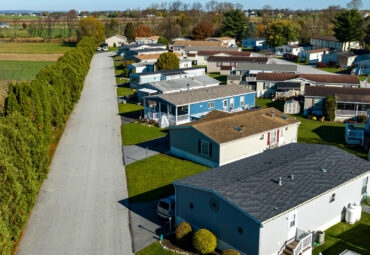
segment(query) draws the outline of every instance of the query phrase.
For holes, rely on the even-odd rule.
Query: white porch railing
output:
[[[183,122],[190,121],[190,115],[188,114],[184,115],[177,116],[177,122]]]
[[[187,115],[181,115],[176,117],[175,115],[165,113],[161,112],[160,113],[154,112],[147,112],[146,114],[145,112],[144,118],[149,120],[153,120],[157,122],[160,121],[161,116],[166,116],[168,120],[171,125],[177,125],[177,124],[186,122],[190,121],[190,115],[186,114]]]
[[[348,110],[342,110],[340,109],[336,111],[336,116],[346,116],[351,117],[356,116],[363,115],[367,116],[367,112],[365,111]]]
[[[301,253],[301,252],[307,248],[312,246],[312,240],[313,236],[312,233],[308,233],[308,235],[300,239],[298,244],[297,245],[293,250],[293,255],[297,255]]]

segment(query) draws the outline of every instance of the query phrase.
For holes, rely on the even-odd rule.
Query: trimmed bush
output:
[[[176,235],[176,239],[179,244],[181,244],[185,245],[190,243],[192,231],[192,228],[190,224],[186,222],[182,222],[176,226],[175,235]]]
[[[322,62],[318,62],[317,65],[317,67],[322,68],[328,68],[328,65],[327,64]]]
[[[337,107],[335,97],[334,95],[329,95],[324,102],[324,108],[323,106],[324,114],[325,118],[330,121],[334,121],[336,115],[336,111]]]
[[[227,250],[222,251],[222,255],[240,255],[240,253],[238,251],[231,249]]]
[[[49,160],[48,153],[53,129],[62,128],[65,124],[68,116],[79,99],[85,77],[89,69],[90,62],[96,46],[93,39],[84,36],[75,48],[64,55],[53,65],[44,67],[32,82],[24,82],[9,86],[9,94],[5,101],[4,109],[0,116],[0,221],[0,255],[8,255],[12,254],[37,198],[38,191],[43,180],[47,177]]]
[[[215,235],[213,233],[206,229],[200,229],[194,234],[192,242],[193,246],[199,253],[203,254],[212,253],[216,249],[217,245],[217,239]]]
[[[367,119],[368,118],[364,115],[361,115],[357,116],[356,120],[357,118],[357,122],[361,123],[365,123]]]

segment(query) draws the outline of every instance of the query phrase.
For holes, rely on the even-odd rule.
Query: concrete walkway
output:
[[[120,117],[118,113],[112,54],[108,52],[95,55],[92,61],[90,71],[85,81],[85,86],[80,101],[71,115],[63,136],[53,159],[48,179],[44,182],[19,247],[17,255],[80,255],[84,254],[95,255],[107,255],[132,254],[132,245],[129,227],[129,216],[127,207],[123,201],[127,201],[127,194],[125,170],[123,165],[120,126]]]

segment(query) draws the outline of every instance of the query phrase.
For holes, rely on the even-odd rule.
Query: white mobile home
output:
[[[236,249],[243,254],[254,255],[301,254],[311,254],[315,231],[323,231],[344,219],[348,205],[359,204],[369,191],[370,163],[354,155],[332,146],[313,144],[303,144],[293,143],[291,144],[200,173],[175,182],[176,207],[175,211],[177,224],[184,221],[190,223],[194,229],[205,228],[213,232],[218,239],[218,249]]]

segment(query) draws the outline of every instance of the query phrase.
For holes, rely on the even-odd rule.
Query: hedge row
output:
[[[93,55],[96,44],[93,39],[85,37],[76,45],[75,49],[68,52],[54,64],[43,68],[32,82],[16,84],[9,87],[9,94],[5,102],[4,110],[0,117],[0,251],[0,255],[8,255],[12,253],[35,203],[41,183],[47,177],[49,160],[48,153],[53,130],[57,128],[63,128],[69,115],[80,96],[85,77],[89,69],[90,62]]]

